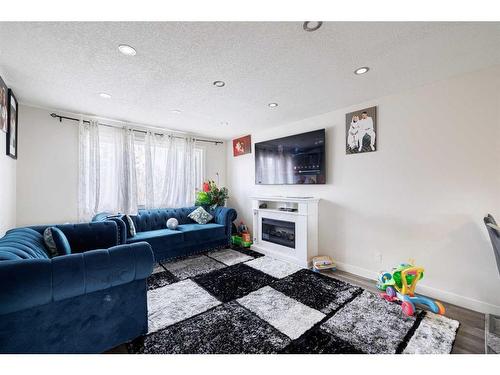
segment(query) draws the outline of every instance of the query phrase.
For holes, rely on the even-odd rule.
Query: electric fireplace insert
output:
[[[295,223],[291,222],[266,218],[262,218],[262,239],[266,241],[285,246],[290,248],[295,249]]]

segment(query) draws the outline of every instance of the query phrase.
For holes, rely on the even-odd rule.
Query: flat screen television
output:
[[[258,143],[255,144],[255,183],[265,185],[308,184],[326,184],[325,155],[325,129],[304,133]]]

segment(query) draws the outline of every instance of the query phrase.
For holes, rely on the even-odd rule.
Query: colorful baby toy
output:
[[[445,307],[439,302],[423,296],[415,295],[415,289],[419,280],[423,278],[424,269],[410,264],[403,263],[393,269],[392,272],[383,272],[379,273],[377,287],[381,290],[385,292],[380,295],[389,302],[400,301],[403,313],[409,316],[413,316],[416,310],[415,304],[421,304],[426,306],[433,312],[442,315],[445,313]]]

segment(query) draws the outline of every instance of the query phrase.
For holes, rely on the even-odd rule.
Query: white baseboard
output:
[[[482,301],[445,291],[421,284],[418,284],[418,293],[445,302],[476,311],[489,314],[500,315],[500,306],[495,305]],[[336,261],[338,269],[363,277],[376,281],[378,273],[367,269]]]

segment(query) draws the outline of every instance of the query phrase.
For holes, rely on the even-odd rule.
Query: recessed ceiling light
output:
[[[118,46],[119,51],[123,54],[128,56],[132,56],[136,55],[136,51],[132,46],[124,44],[122,44]]]
[[[111,95],[106,93],[99,93],[99,96],[102,98],[106,99],[110,99],[111,97]]]
[[[169,111],[173,114],[179,114],[183,111],[177,109],[173,109]]]
[[[312,32],[317,30],[321,27],[323,22],[319,21],[307,21],[303,23],[303,29],[308,32]]]
[[[225,86],[225,82],[224,81],[216,80],[218,81],[214,81],[213,84],[214,86],[219,87],[223,87]]]
[[[270,108],[275,108],[279,105],[278,104],[273,102],[274,103],[269,103],[268,106]]]
[[[357,69],[353,72],[355,73],[353,74],[360,75],[367,73],[369,71],[369,67],[361,67]]]

